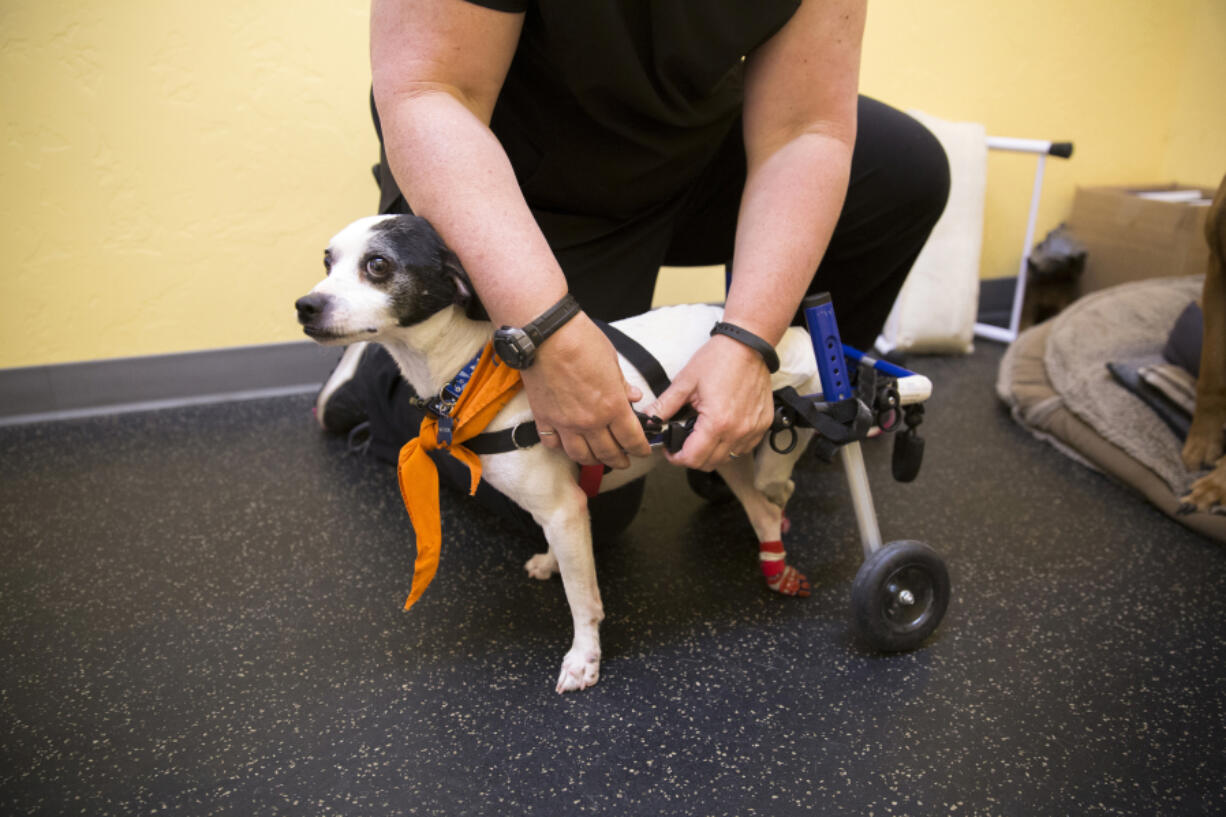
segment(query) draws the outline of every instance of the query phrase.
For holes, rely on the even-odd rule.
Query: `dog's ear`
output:
[[[490,321],[489,316],[479,299],[471,282],[458,257],[451,249],[444,246],[442,261],[444,270],[455,286],[456,294],[455,303],[464,308],[466,316],[471,320],[482,321]]]

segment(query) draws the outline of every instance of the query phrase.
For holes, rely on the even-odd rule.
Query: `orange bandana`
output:
[[[479,457],[460,444],[480,434],[522,385],[518,370],[503,364],[494,356],[492,344],[487,344],[469,380],[450,415],[454,425],[450,444],[438,440],[438,418],[429,413],[422,421],[418,437],[404,445],[399,453],[398,473],[400,490],[415,531],[417,552],[410,594],[403,609],[408,610],[420,597],[437,572],[441,542],[441,529],[437,468],[427,452],[442,449],[469,467],[471,475],[470,493],[476,494],[482,471]]]

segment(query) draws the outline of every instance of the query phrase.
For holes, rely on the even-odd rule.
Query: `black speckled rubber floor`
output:
[[[1226,812],[1226,550],[1170,521],[1126,491],[1025,435],[999,408],[991,388],[1000,351],[989,344],[971,358],[915,361],[937,384],[926,422],[927,461],[917,483],[890,482],[888,441],[868,443],[866,456],[885,537],[925,539],[946,557],[954,595],[945,623],[923,650],[885,658],[865,651],[852,636],[848,593],[862,556],[841,470],[808,457],[798,469],[788,553],[815,585],[808,600],[781,599],[765,589],[756,564],[756,543],[738,508],[704,506],[676,470],[655,471],[642,512],[626,533],[596,551],[606,614],[602,680],[588,692],[558,696],[552,686],[572,632],[560,582],[530,581],[520,568],[536,547],[457,494],[444,493],[444,548],[438,578],[411,613],[401,612],[413,560],[412,536],[392,472],[316,432],[306,399],[269,400],[0,430],[0,812],[5,814],[462,815],[1200,815]]]

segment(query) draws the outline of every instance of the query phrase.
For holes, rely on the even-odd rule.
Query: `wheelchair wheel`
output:
[[[732,501],[735,497],[721,476],[713,471],[707,472],[694,469],[687,469],[686,474],[689,486],[693,492],[711,504],[722,504]]]
[[[904,540],[887,544],[871,555],[860,568],[852,588],[852,602],[855,625],[860,636],[874,649],[885,652],[898,652],[914,649],[936,630],[946,612],[950,596],[950,581],[944,562],[932,548],[920,541]]]

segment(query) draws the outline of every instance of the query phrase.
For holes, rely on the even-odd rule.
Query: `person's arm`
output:
[[[393,174],[414,213],[428,219],[464,264],[481,299],[495,324],[523,326],[557,302],[568,291],[565,278],[519,189],[510,162],[488,124],[519,39],[524,15],[499,12],[456,0],[372,0],[371,53],[374,94],[382,123],[384,143]],[[547,446],[563,446],[570,458],[585,464],[629,465],[626,452],[646,456],[650,449],[627,399],[638,399],[637,389],[628,394],[612,345],[582,312],[541,345],[535,364],[523,373],[524,386],[539,428],[558,432],[542,439]]]
[[[735,244],[732,279],[723,320],[746,329],[774,345],[782,338],[826,249],[845,198],[855,137],[859,59],[865,12],[864,0],[806,0],[782,29],[747,56],[744,118],[747,176],[740,207]],[[699,421],[682,451],[671,458],[674,463],[708,470],[725,462],[729,454],[746,454],[761,439],[773,416],[768,372],[757,353],[729,337],[715,336],[700,349],[652,408],[665,417],[689,401],[699,413]]]

